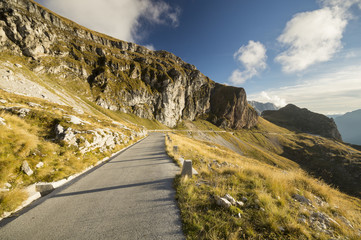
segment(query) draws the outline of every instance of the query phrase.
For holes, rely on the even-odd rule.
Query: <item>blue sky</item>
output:
[[[325,114],[343,113],[361,108],[361,0],[230,0],[224,1],[216,0],[49,0],[38,0],[39,3],[54,11],[90,28],[124,40],[131,41],[158,50],[163,49],[173,53],[195,66],[214,81],[245,88],[249,99],[265,102],[270,101],[280,106],[291,103]]]

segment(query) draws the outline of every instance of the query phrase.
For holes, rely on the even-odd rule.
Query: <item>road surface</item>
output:
[[[117,156],[107,163],[44,197],[22,211],[19,216],[6,219],[0,222],[0,239],[24,239],[28,240],[33,239],[130,239],[184,239],[182,231],[179,211],[175,199],[175,192],[172,187],[174,176],[180,170],[165,153],[164,134],[154,133],[147,138]]]

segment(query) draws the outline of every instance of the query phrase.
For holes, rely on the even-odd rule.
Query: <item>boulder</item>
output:
[[[19,117],[23,118],[27,116],[30,111],[31,110],[26,108],[22,108],[18,110],[18,113]]]
[[[5,120],[4,118],[0,117],[0,125],[6,125]]]
[[[78,146],[77,141],[76,135],[75,134],[72,128],[67,128],[69,129],[65,130],[63,139],[67,144],[75,146]]]
[[[33,172],[29,165],[27,161],[23,161],[21,168],[22,171],[29,176],[30,176],[34,173]]]
[[[215,197],[216,203],[217,205],[228,209],[229,208],[233,205],[226,199],[218,196]]]
[[[37,170],[38,168],[42,168],[44,165],[44,163],[43,162],[39,162],[36,166]]]
[[[64,128],[59,124],[55,127],[55,130],[56,138],[61,138],[61,136],[64,132]]]
[[[303,196],[298,194],[294,194],[292,197],[297,201],[301,203],[302,203],[306,204],[310,206],[312,205],[312,201],[307,198]]]
[[[76,125],[90,124],[90,123],[81,119],[77,117],[72,115],[67,115],[69,116],[65,116],[68,120],[68,122]]]
[[[236,201],[231,195],[227,194],[223,197],[226,199],[233,205],[236,205]]]
[[[26,103],[31,107],[35,107],[33,108],[38,107],[40,108],[43,107],[39,104],[31,102]]]

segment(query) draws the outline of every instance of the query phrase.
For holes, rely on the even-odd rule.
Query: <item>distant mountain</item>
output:
[[[342,116],[342,114],[332,114],[330,115],[326,115],[327,117],[335,119],[336,118]]]
[[[280,108],[278,107],[272,103],[268,102],[267,103],[263,103],[255,101],[248,101],[249,104],[256,110],[259,115],[261,115],[263,111],[268,110],[277,110]]]
[[[351,112],[347,113],[341,116],[335,118],[335,121],[344,141],[345,142],[353,144],[361,145],[361,109]]]
[[[312,112],[305,108],[300,108],[292,104],[288,104],[288,105],[276,111],[272,110],[263,111],[262,115],[265,119],[275,124],[286,128],[290,130],[301,132],[309,133],[321,136],[338,140],[342,140],[341,136],[333,119],[329,118],[324,115]]]

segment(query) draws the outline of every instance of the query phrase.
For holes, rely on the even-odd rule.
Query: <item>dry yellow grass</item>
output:
[[[171,142],[167,141],[167,150],[170,156],[176,159],[180,157],[193,160],[194,166],[199,173],[197,177],[190,179],[177,179],[176,183],[178,200],[180,205],[185,230],[188,239],[328,239],[332,236],[315,230],[311,223],[304,224],[299,221],[301,216],[309,217],[314,212],[321,212],[326,214],[338,223],[332,226],[333,236],[352,239],[359,239],[358,231],[361,227],[361,200],[346,195],[332,188],[326,184],[309,176],[303,171],[295,167],[287,170],[267,164],[254,158],[242,156],[224,147],[208,142],[196,140],[185,136],[172,134]],[[248,197],[247,207],[243,208],[232,207],[228,211],[217,206],[211,196],[224,196],[227,192],[237,199]],[[306,206],[294,200],[295,193],[304,196],[313,202],[313,207]],[[352,223],[353,229],[344,222],[343,216]],[[178,146],[179,152],[174,154],[172,146]],[[316,204],[316,198],[321,200],[323,204]],[[259,205],[263,210],[253,208],[254,205]],[[242,218],[235,217],[239,212]],[[219,168],[214,162],[220,164]]]
[[[129,138],[133,130],[140,131],[142,127],[130,123],[120,117],[114,119],[104,115],[97,116],[93,115],[76,113],[72,107],[54,104],[40,99],[16,95],[0,90],[0,98],[7,101],[0,105],[5,105],[0,112],[0,117],[5,120],[5,125],[0,125],[0,188],[5,188],[5,185],[11,185],[8,192],[0,192],[0,218],[4,211],[9,211],[15,209],[25,198],[21,191],[25,187],[36,182],[48,182],[60,180],[76,173],[80,172],[90,166],[95,164],[100,160],[138,140]],[[65,129],[70,127],[78,132],[79,147],[83,146],[86,138],[91,143],[93,140],[94,135],[90,134],[87,130],[104,129],[109,129],[106,131],[118,132],[126,136],[129,141],[119,144],[112,148],[101,150],[95,149],[90,152],[82,153],[78,147],[70,146],[64,142],[55,139],[55,134],[54,129],[57,124],[61,124]],[[69,115],[77,116],[91,124],[74,124],[69,121]],[[30,167],[34,172],[31,176],[26,175],[21,169],[22,163],[26,160]],[[16,113],[17,109],[26,108],[31,111],[23,117],[19,117]],[[40,104],[41,106],[30,107],[29,102]],[[36,164],[43,162],[44,166],[36,169]],[[123,123],[126,127],[119,126],[114,120]]]
[[[2,214],[4,212],[10,212],[14,210],[27,198],[27,194],[24,191],[17,189],[6,192],[0,192],[0,214]]]

